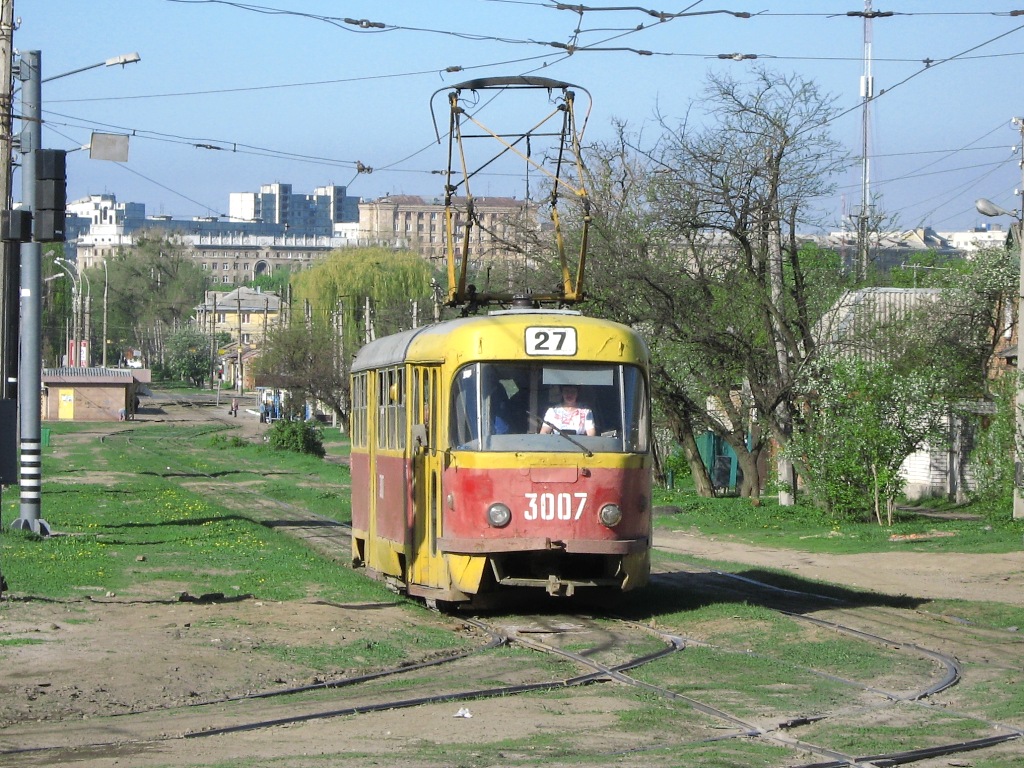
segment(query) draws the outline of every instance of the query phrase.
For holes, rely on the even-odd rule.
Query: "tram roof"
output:
[[[648,353],[645,342],[630,327],[611,321],[588,317],[575,310],[529,309],[512,309],[450,320],[401,332],[372,341],[357,352],[351,367],[352,372],[399,364],[414,359],[424,362],[444,362],[453,354],[466,360],[496,358],[506,356],[491,350],[485,351],[478,349],[484,331],[502,332],[496,338],[499,345],[508,337],[508,331],[538,324],[563,325],[574,325],[595,330],[602,327],[617,330],[623,340],[633,339],[622,361],[647,361]],[[589,353],[599,359],[607,354],[611,360],[613,356],[602,342],[600,349]],[[507,357],[517,357],[522,353],[511,354],[511,348]]]

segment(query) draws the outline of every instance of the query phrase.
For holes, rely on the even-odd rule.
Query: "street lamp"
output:
[[[104,61],[78,68],[67,72],[42,79],[42,83],[48,82],[85,71],[105,66],[128,65],[126,64],[139,62],[141,58],[137,52],[132,52],[104,60]]]
[[[68,367],[78,367],[80,354],[79,332],[80,302],[80,284],[75,275],[61,258],[54,258],[54,263],[66,273],[72,284],[72,331],[68,354]]]
[[[103,312],[102,319],[102,330],[103,334],[102,351],[102,367],[107,368],[107,349],[108,339],[107,335],[108,331],[107,325],[108,293],[108,274],[106,258],[102,261],[104,272]]]
[[[74,335],[75,339],[74,360],[73,367],[89,367],[91,362],[91,282],[86,272],[81,271],[76,263],[56,256],[54,263],[67,272],[73,283],[74,289]],[[83,302],[82,285],[83,278],[85,282],[85,297]],[[75,270],[73,275],[71,269]]]
[[[1021,365],[1021,352],[1024,345],[1024,334],[1022,334],[1022,323],[1024,323],[1024,220],[1015,212],[1007,210],[982,197],[976,201],[975,205],[978,212],[986,216],[1009,216],[1016,220],[1013,228],[1019,253],[1019,280],[1017,318],[1017,382],[1015,400],[1015,463],[1013,505],[1013,519],[1024,519],[1024,467],[1020,448],[1024,433],[1024,369]]]

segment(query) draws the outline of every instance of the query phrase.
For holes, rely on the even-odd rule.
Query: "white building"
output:
[[[332,234],[337,225],[358,222],[358,198],[347,196],[345,186],[325,186],[316,188],[311,195],[294,194],[291,184],[276,183],[261,186],[259,192],[234,192],[229,194],[228,221],[240,223],[258,222],[282,225],[289,229],[314,234]]]

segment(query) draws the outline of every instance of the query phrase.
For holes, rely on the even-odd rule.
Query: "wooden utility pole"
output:
[[[2,239],[0,243],[0,399],[14,399],[16,395],[15,381],[17,376],[18,364],[20,257],[19,244]],[[11,190],[12,185],[13,95],[12,68],[14,0],[0,0],[0,165],[0,209],[10,211],[13,204]]]
[[[18,307],[16,291],[20,283],[20,276],[17,268],[19,255],[10,242],[0,240],[0,399],[14,402],[14,392],[9,382],[17,368],[17,325]],[[13,26],[13,0],[0,0],[0,165],[0,209],[9,210],[11,205],[12,109],[12,75],[11,71]],[[5,403],[4,413],[14,415],[11,424],[5,424],[5,429],[16,424],[16,407],[9,407]],[[8,589],[0,565],[0,596]]]

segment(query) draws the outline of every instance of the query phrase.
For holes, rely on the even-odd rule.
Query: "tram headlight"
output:
[[[599,518],[601,523],[606,526],[611,528],[619,524],[622,519],[622,512],[619,506],[615,504],[606,504],[599,510]]]
[[[502,503],[495,503],[490,505],[487,511],[487,518],[488,522],[492,527],[499,528],[505,527],[510,523],[512,516],[511,509],[506,505]]]

